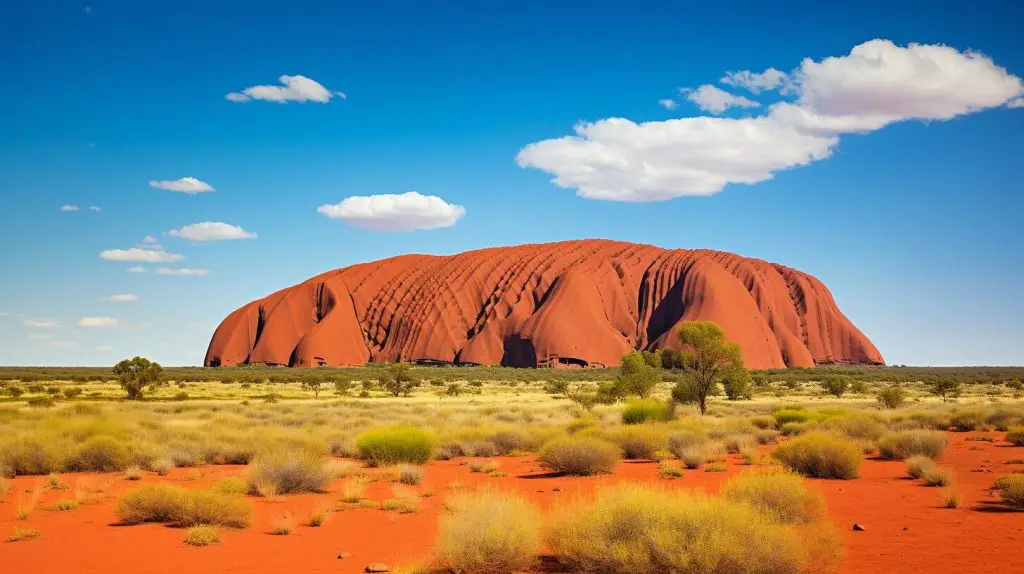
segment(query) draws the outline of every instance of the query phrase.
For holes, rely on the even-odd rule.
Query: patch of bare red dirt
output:
[[[70,487],[81,481],[97,485],[109,481],[105,499],[64,513],[45,509],[57,499],[72,497],[71,491],[46,491],[26,522],[15,519],[18,496],[44,482],[44,477],[20,477],[12,481],[12,489],[0,505],[0,534],[4,539],[17,527],[39,529],[40,539],[0,544],[2,572],[65,573],[121,572],[148,573],[207,572],[242,573],[317,572],[358,573],[369,563],[380,562],[394,567],[429,561],[445,497],[458,490],[456,482],[475,488],[487,486],[518,491],[545,509],[574,497],[591,494],[598,486],[623,481],[653,482],[672,488],[700,488],[714,494],[724,480],[748,469],[732,456],[724,473],[689,471],[679,480],[660,479],[655,463],[621,462],[614,475],[584,478],[546,476],[531,457],[496,457],[506,478],[471,472],[463,460],[427,464],[424,482],[436,491],[433,497],[422,498],[420,512],[405,515],[366,507],[331,513],[328,522],[319,529],[302,525],[314,509],[322,505],[339,506],[341,481],[336,481],[327,493],[283,496],[273,501],[247,496],[255,509],[253,526],[242,530],[224,529],[220,545],[196,549],[183,544],[184,530],[156,524],[120,527],[113,512],[118,495],[141,484],[164,482],[192,488],[207,486],[219,478],[241,475],[243,467],[202,467],[200,480],[183,480],[192,470],[177,469],[165,479],[149,473],[139,482],[126,481],[122,475],[63,475]],[[966,442],[969,434],[952,434],[949,450],[937,460],[941,466],[952,468],[957,479],[953,488],[963,496],[961,509],[942,508],[942,489],[923,486],[920,481],[906,480],[903,462],[866,460],[859,479],[845,481],[809,480],[826,495],[830,518],[842,531],[846,555],[842,573],[912,572],[1015,573],[1024,571],[1024,512],[1007,512],[989,491],[995,479],[1022,465],[1008,465],[1006,460],[1024,457],[1024,449],[1008,447],[1006,443]],[[273,522],[286,512],[293,514],[297,525],[290,536],[270,535]],[[371,483],[365,495],[378,501],[391,497],[390,485],[383,481]],[[864,525],[863,533],[850,530],[854,522]],[[351,553],[339,561],[340,552]]]
[[[477,250],[450,256],[406,255],[331,271],[246,305],[224,319],[211,340],[205,360],[207,367],[255,363],[297,366],[344,365],[402,361],[519,366],[616,366],[629,349],[655,350],[679,345],[674,335],[678,322],[689,320],[713,320],[741,347],[748,368],[808,367],[823,363],[883,364],[879,351],[840,311],[827,288],[812,276],[781,265],[711,250],[667,250],[652,246],[604,240],[580,240]]]

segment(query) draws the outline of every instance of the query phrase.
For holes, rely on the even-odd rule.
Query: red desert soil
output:
[[[243,530],[224,529],[219,546],[192,548],[182,542],[186,530],[155,524],[119,526],[113,511],[117,494],[142,484],[159,482],[201,488],[223,477],[241,475],[244,467],[200,467],[201,480],[183,480],[193,470],[177,469],[165,479],[148,472],[142,481],[129,482],[120,475],[62,475],[68,484],[110,482],[104,501],[64,513],[45,509],[57,499],[72,497],[71,491],[46,491],[27,522],[15,519],[18,494],[45,482],[43,477],[18,477],[0,507],[0,533],[5,538],[17,527],[39,529],[40,539],[0,543],[0,571],[41,573],[96,572],[170,573],[175,572],[329,572],[358,573],[369,563],[381,562],[393,567],[429,561],[444,498],[455,491],[448,485],[456,481],[474,488],[486,486],[519,491],[543,508],[593,491],[597,486],[623,481],[644,481],[676,488],[700,488],[714,494],[723,480],[748,469],[731,456],[726,473],[687,471],[681,480],[660,479],[655,462],[622,462],[614,475],[584,478],[547,477],[529,456],[494,458],[508,477],[493,477],[471,472],[464,459],[429,463],[423,484],[434,487],[434,496],[421,499],[421,511],[410,515],[365,508],[331,513],[324,527],[315,528],[302,525],[313,509],[321,505],[339,506],[340,480],[326,494],[283,496],[273,501],[247,496],[255,508],[253,526]],[[1024,457],[1024,449],[997,442],[965,441],[986,433],[951,434],[951,445],[938,463],[955,471],[955,490],[963,495],[959,510],[941,507],[942,491],[905,478],[904,463],[868,459],[858,480],[809,480],[827,499],[829,517],[843,533],[846,558],[842,573],[910,572],[1015,573],[1024,571],[1024,512],[1011,512],[999,506],[989,489],[995,479],[1022,465],[1007,465],[1005,460]],[[292,512],[297,526],[289,536],[269,535],[270,525],[285,512]],[[387,482],[373,482],[365,495],[378,501],[392,496]],[[850,529],[855,521],[867,529],[859,533]],[[341,551],[352,555],[339,561]]]
[[[420,361],[515,366],[616,366],[627,351],[677,346],[674,327],[683,320],[709,320],[721,325],[729,339],[741,345],[748,368],[808,367],[825,362],[883,364],[879,351],[840,311],[827,288],[812,276],[781,265],[711,250],[668,250],[652,246],[603,240],[579,240],[485,249],[448,256],[406,255],[331,271],[248,304],[225,317],[211,340],[204,364],[210,366],[261,363],[297,366],[360,365],[372,362]]]

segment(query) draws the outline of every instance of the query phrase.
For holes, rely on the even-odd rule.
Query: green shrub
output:
[[[573,475],[589,475],[613,472],[619,457],[619,449],[616,445],[600,439],[587,437],[564,437],[551,440],[541,448],[538,461],[542,466],[558,473]]]
[[[622,414],[622,423],[629,425],[667,420],[669,411],[666,403],[653,399],[634,399],[627,402]]]
[[[952,472],[946,469],[941,469],[937,467],[932,467],[925,470],[922,476],[924,483],[928,486],[951,486],[953,478]]]
[[[1024,426],[1016,426],[1010,428],[1006,433],[1004,439],[1015,446],[1024,446]]]
[[[677,573],[745,572],[771,574],[795,573],[800,571],[809,558],[793,528],[776,523],[749,505],[709,498],[697,493],[671,491],[638,485],[623,484],[599,490],[594,501],[577,501],[554,511],[548,522],[544,539],[552,553],[571,571],[610,573],[672,572]]]
[[[223,494],[236,495],[242,495],[249,491],[249,485],[241,479],[236,477],[227,477],[217,481],[211,487],[213,491]]]
[[[883,408],[894,409],[902,406],[906,398],[906,392],[902,389],[894,385],[893,385],[879,391],[876,395],[876,399]]]
[[[126,492],[118,502],[114,513],[126,524],[137,524],[147,522],[162,522],[184,527],[200,525],[217,525],[240,528],[247,526],[251,519],[252,508],[239,497],[206,490],[194,490],[166,485],[146,485]]]
[[[356,444],[361,457],[376,466],[387,466],[401,463],[422,464],[430,460],[436,450],[436,439],[432,433],[414,427],[396,426],[372,429],[362,433],[356,439]]]
[[[42,475],[65,470],[67,460],[72,445],[66,441],[53,437],[40,434],[20,437],[12,437],[8,440],[0,439],[0,470],[11,475]]]
[[[803,479],[798,475],[786,472],[768,473],[755,473],[749,472],[725,482],[720,491],[721,496],[726,500],[749,503],[756,509],[766,514],[775,521],[790,524],[806,523],[816,521],[824,517],[825,511],[824,499],[820,492],[806,488]]]
[[[478,492],[459,495],[447,504],[450,512],[441,519],[436,551],[439,562],[450,571],[468,574],[485,574],[526,570],[531,566],[540,549],[539,538],[540,516],[536,509],[520,495],[483,490]]]
[[[258,485],[271,484],[275,485],[277,494],[312,492],[324,492],[327,485],[333,478],[331,472],[322,456],[315,452],[303,451],[295,453],[283,450],[260,453],[250,464],[248,481],[250,493],[259,493]]]
[[[683,453],[690,451],[694,447],[701,447],[701,452],[703,452],[703,444],[707,441],[706,436],[703,432],[695,430],[688,429],[673,431],[666,436],[667,448],[670,452],[678,458],[684,459]]]
[[[995,482],[994,487],[1004,502],[1014,507],[1024,509],[1024,474],[1016,473],[1000,478]]]
[[[939,431],[921,430],[912,430],[893,433],[883,436],[878,445],[880,455],[884,458],[892,460],[903,459],[916,455],[922,455],[934,458],[943,452],[948,442],[946,435]]]
[[[776,424],[779,428],[788,423],[804,423],[817,419],[815,413],[808,411],[802,407],[784,407],[774,411],[773,414]]]
[[[826,433],[812,432],[791,440],[782,444],[774,451],[773,456],[791,469],[807,476],[822,478],[851,479],[857,477],[859,467],[862,461],[860,448],[855,442]]]
[[[131,454],[127,446],[117,439],[104,435],[98,435],[87,439],[79,448],[69,466],[73,470],[99,472],[111,472],[125,470],[131,463]]]

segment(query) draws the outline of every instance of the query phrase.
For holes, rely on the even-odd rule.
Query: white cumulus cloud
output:
[[[130,273],[146,273],[148,272],[147,268],[140,266],[135,266],[128,268],[126,271]]]
[[[113,302],[134,302],[138,301],[138,296],[133,294],[116,294],[108,297],[107,300]]]
[[[669,110],[673,110],[677,108],[679,104],[675,100],[666,98],[667,99],[662,99],[658,100],[659,105]]]
[[[260,100],[284,103],[291,101],[327,103],[334,97],[345,99],[346,95],[339,91],[331,91],[315,80],[301,75],[283,75],[278,78],[282,85],[258,85],[246,88],[239,92],[232,92],[224,96],[230,101],[240,103],[252,100]]]
[[[89,211],[98,212],[102,211],[100,207],[98,206],[91,206],[87,209],[89,209]]]
[[[149,186],[157,189],[161,189],[183,193],[191,195],[207,192],[213,192],[214,188],[209,184],[203,181],[193,177],[182,177],[175,180],[153,180],[149,181]]]
[[[720,80],[721,83],[736,87],[744,88],[753,93],[758,94],[763,91],[775,89],[782,85],[787,80],[787,74],[774,68],[769,68],[763,72],[759,73],[751,72],[747,70],[727,72]]]
[[[735,95],[709,84],[705,84],[695,90],[685,89],[680,90],[688,100],[694,103],[701,109],[718,115],[731,107],[751,108],[760,107],[761,104],[742,96]]]
[[[326,204],[319,207],[318,212],[331,218],[340,219],[355,227],[375,231],[407,231],[448,227],[453,225],[466,213],[463,206],[451,204],[436,196],[426,196],[414,191],[401,194],[389,194],[349,197],[336,204]]]
[[[205,276],[210,272],[206,269],[198,268],[176,268],[158,267],[155,272],[159,275],[176,276]]]
[[[84,327],[94,327],[105,328],[118,326],[119,322],[117,319],[110,317],[83,317],[78,321],[77,325]]]
[[[65,204],[60,207],[60,211],[65,212],[75,212],[79,211],[79,207],[77,205],[71,204]]]
[[[1024,96],[1024,82],[979,53],[938,45],[899,46],[887,40],[873,40],[854,47],[848,55],[815,61],[807,58],[784,79],[786,100],[773,104],[762,113],[742,118],[703,116],[639,123],[623,118],[610,118],[577,124],[572,135],[530,143],[517,153],[516,162],[523,167],[534,167],[552,174],[554,183],[587,198],[621,201],[658,201],[684,196],[715,194],[729,184],[751,184],[770,179],[778,172],[830,157],[844,134],[869,132],[904,120],[945,120],[991,108],[1014,104]]]
[[[106,250],[100,253],[99,257],[105,260],[113,261],[132,262],[155,263],[174,263],[183,260],[184,256],[179,254],[167,252],[160,249],[146,249],[138,247],[133,247],[128,249],[116,249]]]
[[[240,239],[256,239],[258,234],[247,231],[240,227],[221,222],[202,222],[184,226],[179,229],[171,230],[167,233],[171,236],[198,242]]]

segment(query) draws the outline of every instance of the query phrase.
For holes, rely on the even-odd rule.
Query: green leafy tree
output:
[[[642,351],[641,355],[645,363],[649,366],[659,370],[663,368],[662,360],[661,355],[655,352],[646,351]]]
[[[941,376],[930,382],[929,389],[933,395],[941,397],[944,402],[959,397],[962,391],[962,384],[960,380],[956,378],[941,377]]]
[[[317,399],[323,384],[323,379],[315,375],[305,375],[301,381],[301,386],[305,389],[314,392],[314,397]]]
[[[420,385],[420,381],[414,380],[410,373],[410,368],[408,364],[398,363],[390,366],[383,371],[379,379],[382,387],[396,397],[401,396],[408,396],[414,389]]]
[[[141,357],[137,356],[131,359],[123,360],[114,366],[113,372],[119,379],[119,385],[126,391],[128,400],[141,400],[146,389],[162,384],[162,378],[163,370],[160,364]]]
[[[462,391],[462,387],[457,383],[451,383],[446,387],[445,394],[450,397],[457,397],[461,395]]]
[[[718,393],[719,386],[727,382],[731,385],[745,377],[749,386],[749,375],[743,365],[742,352],[738,344],[727,341],[721,328],[713,322],[697,321],[686,321],[680,326],[677,335],[685,350],[682,356],[684,379],[677,383],[672,393],[673,399],[683,403],[696,403],[703,415],[707,410],[707,397]]]
[[[632,396],[647,397],[660,380],[660,369],[649,365],[641,353],[633,351],[623,357],[621,366],[615,382],[618,396]]]
[[[662,368],[666,370],[673,370],[682,368],[682,354],[679,350],[670,348],[665,348],[658,351],[660,358]]]
[[[752,379],[748,371],[744,368],[732,368],[726,370],[723,376],[722,383],[723,388],[728,400],[750,400],[753,396],[753,388]]]
[[[876,397],[880,405],[884,408],[894,409],[902,406],[906,398],[906,392],[896,385],[892,385],[879,391],[876,395]]]
[[[348,395],[349,391],[353,386],[353,382],[347,375],[339,375],[334,381],[335,394],[339,396],[344,396]]]
[[[839,398],[849,389],[850,385],[849,380],[845,377],[836,375],[838,376],[829,376],[823,377],[820,383],[823,389],[828,393],[838,398]]]

